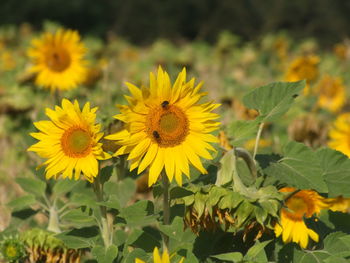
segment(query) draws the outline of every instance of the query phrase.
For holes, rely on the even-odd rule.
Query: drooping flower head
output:
[[[155,247],[153,253],[153,262],[156,263],[170,263],[170,258],[168,253],[167,250],[164,251],[162,255],[163,256],[160,256],[159,251],[157,247]],[[138,258],[136,258],[135,261],[135,263],[145,263],[144,261]],[[179,262],[179,263],[183,263],[184,262],[184,258],[182,258]]]
[[[344,113],[340,115],[339,115],[335,121],[334,122],[331,129],[330,129],[329,134],[330,140],[328,141],[328,145],[331,149],[332,148],[341,152],[349,157],[350,157],[350,113]]]
[[[280,222],[275,225],[275,233],[277,237],[282,235],[282,239],[284,243],[294,242],[299,244],[302,248],[306,248],[310,238],[318,243],[319,238],[318,234],[314,231],[306,226],[304,221],[304,217],[309,218],[320,213],[321,209],[328,208],[328,206],[325,202],[325,199],[316,192],[312,190],[302,190],[297,192],[290,197],[286,199],[285,204],[286,208],[282,208],[280,216]],[[297,189],[290,187],[286,187],[281,189],[280,188],[280,192],[289,193],[293,193]]]
[[[56,177],[56,179],[61,175],[65,178],[67,177],[72,179],[74,173],[75,180],[79,180],[81,172],[88,181],[92,182],[98,173],[98,160],[109,158],[109,155],[102,150],[102,144],[98,141],[104,136],[100,131],[101,126],[95,122],[97,108],[90,109],[90,102],[86,103],[81,112],[77,100],[73,104],[66,99],[62,99],[62,107],[56,106],[54,110],[47,108],[46,113],[50,120],[35,122],[34,125],[40,131],[30,135],[40,141],[28,148],[28,151],[36,152],[40,157],[48,159],[42,165],[46,166],[46,178]]]
[[[206,93],[200,91],[202,83],[195,86],[195,80],[186,81],[186,72],[185,68],[179,75],[172,86],[168,74],[159,67],[157,78],[150,73],[150,86],[146,88],[139,88],[129,83],[126,83],[133,97],[126,96],[129,106],[119,106],[121,113],[114,117],[125,123],[125,129],[112,135],[105,137],[110,140],[115,140],[121,147],[114,155],[129,154],[128,158],[131,162],[130,171],[138,168],[137,172],[140,173],[149,167],[149,187],[155,183],[163,169],[171,182],[174,177],[178,184],[182,185],[182,173],[190,177],[189,162],[203,174],[208,173],[202,164],[200,157],[207,159],[213,158],[209,151],[216,151],[209,143],[218,142],[217,138],[209,133],[218,128],[219,122],[215,121],[220,115],[210,112],[220,105],[211,102],[203,103],[198,102]]]
[[[39,38],[32,41],[32,45],[28,50],[28,56],[31,58],[33,65],[30,70],[31,71],[37,74],[35,81],[37,85],[52,89],[53,90],[69,90],[74,88],[85,80],[87,70],[86,67],[86,62],[83,58],[86,52],[84,45],[80,40],[80,37],[77,31],[59,29],[56,33],[53,34],[49,32],[45,33]]]
[[[344,106],[346,98],[345,91],[345,87],[341,78],[339,77],[335,78],[328,75],[325,75],[318,84],[316,88],[316,94],[319,96],[317,104],[322,108],[327,109],[332,112],[337,112]]]
[[[303,56],[299,57],[292,61],[292,62],[288,68],[285,76],[285,80],[291,82],[293,82],[306,79],[306,86],[303,93],[307,94],[309,93],[310,83],[316,79],[318,75],[318,65],[320,60],[318,56],[313,55],[309,55],[307,56]]]

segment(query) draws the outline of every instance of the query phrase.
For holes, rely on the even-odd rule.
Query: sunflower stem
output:
[[[170,223],[170,209],[169,190],[169,181],[167,176],[165,172],[163,170],[162,174],[163,192],[163,224],[165,225],[169,225]],[[163,232],[163,242],[164,246],[168,249],[169,243],[169,237],[165,234]]]
[[[255,143],[253,155],[253,159],[255,159],[257,153],[259,142],[261,135],[264,125],[263,121],[259,126],[259,127],[256,138]]]
[[[105,247],[108,248],[111,244],[111,239],[110,234],[108,221],[107,216],[107,211],[106,206],[100,205],[101,216],[101,221],[102,229],[101,233],[104,243]],[[100,180],[99,176],[97,176],[94,181],[94,189],[98,202],[103,202],[103,185]]]
[[[50,207],[49,212],[49,219],[48,230],[53,232],[56,233],[60,233],[61,231],[59,227],[59,222],[58,211],[56,209],[55,203],[54,205]]]

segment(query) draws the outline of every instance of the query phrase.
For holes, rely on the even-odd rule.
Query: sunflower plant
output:
[[[129,263],[154,262],[159,263],[182,262],[303,262],[346,262],[350,259],[348,229],[340,223],[349,219],[349,200],[350,161],[347,156],[345,115],[335,123],[328,148],[313,149],[302,143],[284,138],[267,138],[266,132],[292,116],[293,108],[300,107],[306,82],[275,82],[253,89],[244,96],[240,106],[243,112],[250,112],[249,118],[231,119],[225,123],[221,120],[223,114],[219,103],[209,100],[203,82],[198,83],[183,69],[174,78],[159,66],[157,74],[151,73],[148,81],[140,84],[125,83],[128,90],[124,102],[118,103],[115,116],[101,117],[96,106],[89,102],[83,104],[77,100],[62,99],[58,105],[46,108],[44,120],[33,122],[28,153],[32,159],[32,175],[17,178],[17,182],[26,194],[10,202],[13,219],[11,225],[0,236],[0,252],[16,259],[20,256],[26,260],[45,262],[125,262]],[[62,67],[66,55],[75,48],[82,51],[73,32],[60,32],[55,36],[48,35],[34,45],[50,53],[45,58]],[[7,242],[4,237],[10,233],[16,233],[16,242]],[[45,46],[45,39],[51,43],[56,43],[54,51]],[[67,84],[68,77],[61,77],[68,86],[73,88],[77,80]],[[260,143],[264,138],[270,140],[269,148]],[[57,83],[41,83],[59,89]],[[57,71],[44,76],[56,78]],[[75,70],[67,68],[67,76]],[[71,44],[63,44],[63,40],[70,40]],[[32,55],[40,59],[39,52]],[[23,226],[30,230],[21,231]]]

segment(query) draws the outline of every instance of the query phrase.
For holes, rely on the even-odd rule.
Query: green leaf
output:
[[[193,207],[197,212],[199,218],[203,213],[206,205],[207,198],[208,200],[208,195],[204,194],[200,193],[202,192],[197,192],[195,195],[195,201]]]
[[[108,195],[112,195],[110,194],[116,195],[118,199],[121,206],[121,207],[125,207],[130,200],[134,195],[136,190],[136,185],[134,180],[130,178],[125,178],[117,183],[111,182],[110,181],[104,184],[104,192]]]
[[[90,226],[95,225],[95,222],[93,218],[86,212],[84,212],[80,209],[74,209],[66,213],[62,218],[62,220],[65,220],[79,227],[86,226]]]
[[[120,205],[118,197],[115,195],[110,195],[109,198],[109,200],[104,202],[97,202],[97,204],[118,210],[119,210],[121,209],[121,205]]]
[[[302,251],[298,250],[294,250],[294,257],[293,262],[296,263],[323,263],[325,259],[329,257],[330,256],[328,252],[326,251],[321,250],[311,251],[304,250]]]
[[[58,234],[60,235],[56,235],[57,238],[63,241],[65,245],[69,248],[76,249],[89,248],[94,246],[94,242],[91,239],[79,237],[68,235],[62,234]]]
[[[92,255],[99,261],[97,262],[112,263],[115,258],[117,257],[118,253],[118,248],[114,245],[109,246],[106,250],[105,247],[98,245],[99,246],[95,246],[91,251]]]
[[[53,194],[56,196],[61,196],[71,191],[76,185],[80,183],[80,181],[78,181],[67,179],[60,179],[59,181],[58,179],[53,188]]]
[[[233,149],[224,155],[220,161],[220,167],[217,173],[217,178],[215,184],[215,185],[219,186],[227,184],[231,182],[233,178],[233,172],[235,168],[236,157],[235,157]]]
[[[219,202],[218,206],[220,209],[224,209],[228,208],[229,209],[236,208],[244,199],[239,193],[235,192],[230,192],[222,198]]]
[[[328,235],[327,236],[324,241],[324,250],[328,251],[331,254],[335,256],[342,257],[350,257],[350,235],[348,235],[342,232],[335,232]]]
[[[226,262],[239,262],[243,260],[243,255],[239,252],[228,252],[230,253],[225,253],[212,256],[210,257],[213,258],[214,258],[225,261]]]
[[[103,167],[100,172],[100,178],[101,184],[103,184],[107,182],[111,176],[113,172],[114,165],[110,165],[110,166]]]
[[[192,195],[193,193],[192,191],[188,190],[185,188],[177,186],[173,187],[170,191],[170,199],[182,198],[186,196]]]
[[[46,183],[40,180],[32,178],[24,177],[18,177],[20,178],[16,178],[16,182],[21,186],[23,190],[29,193],[31,193],[37,196],[41,197],[45,195],[46,185]]]
[[[35,196],[31,194],[29,195],[27,195],[19,197],[9,202],[7,205],[13,209],[14,211],[18,211],[31,206],[32,204],[33,206],[36,202]]]
[[[303,144],[292,141],[283,146],[283,157],[276,162],[273,162],[264,170],[266,174],[273,176],[281,182],[295,187],[299,189],[314,189],[319,192],[325,193],[328,191],[327,186],[324,181],[321,175],[322,171],[319,158],[310,148]]]
[[[227,133],[230,138],[232,138],[233,139],[229,142],[234,146],[240,146],[246,141],[256,136],[256,135],[258,128],[259,123],[258,119],[254,120],[247,120],[243,121],[241,120],[234,121],[229,125]]]
[[[221,187],[213,186],[210,191],[209,193],[208,204],[213,207],[213,206],[217,205],[217,204],[222,197],[226,194],[227,194],[227,190],[226,189]]]
[[[137,248],[132,251],[133,252],[128,252],[125,258],[125,261],[122,262],[129,263],[135,263],[135,259],[138,258],[146,262],[150,259],[150,257],[146,252],[139,248]]]
[[[142,200],[137,202],[132,205],[122,209],[121,210],[120,216],[125,218],[129,227],[144,226],[155,222],[157,217],[154,214],[154,207],[152,202],[147,200]]]
[[[261,262],[267,262],[266,254],[264,248],[273,240],[269,240],[267,241],[261,242],[257,242],[250,248],[249,249],[244,258],[244,259],[249,260]]]
[[[337,196],[342,195],[345,197],[350,197],[350,159],[345,155],[338,151],[328,148],[324,148],[317,151],[316,154],[320,161],[322,170],[322,175],[328,187],[329,191],[329,196]]]
[[[243,102],[246,107],[258,110],[260,116],[258,117],[261,122],[273,121],[280,117],[288,111],[298,94],[305,86],[305,81],[291,82],[277,82],[266,85],[259,88],[255,89],[243,98]]]

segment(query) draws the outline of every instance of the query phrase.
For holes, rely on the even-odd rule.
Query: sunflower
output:
[[[319,57],[314,55],[309,55],[307,56],[303,56],[299,57],[292,61],[292,62],[287,70],[287,72],[285,76],[285,80],[291,82],[293,82],[306,79],[306,86],[303,93],[308,94],[309,92],[309,88],[310,82],[314,81],[317,77],[318,75],[318,71]]]
[[[133,97],[126,96],[129,106],[119,106],[121,113],[113,117],[124,122],[126,128],[121,131],[105,137],[110,140],[114,140],[122,147],[113,155],[129,154],[128,158],[131,162],[130,170],[137,168],[138,175],[149,166],[149,175],[148,186],[153,185],[157,180],[164,167],[165,173],[171,182],[174,176],[177,183],[182,186],[182,172],[190,178],[189,162],[203,174],[207,173],[201,162],[200,157],[207,159],[213,158],[208,150],[215,152],[215,150],[208,142],[218,142],[218,138],[209,133],[218,129],[219,122],[214,121],[220,115],[210,112],[220,105],[209,102],[202,104],[198,102],[206,93],[200,92],[203,83],[194,86],[195,79],[186,82],[186,70],[181,71],[172,87],[168,74],[159,67],[157,77],[150,73],[150,87],[141,89],[129,83],[126,83]]]
[[[72,179],[74,169],[74,176],[75,180],[79,180],[81,172],[88,181],[92,182],[98,173],[98,160],[108,159],[110,156],[102,150],[102,144],[98,142],[104,135],[100,131],[100,124],[95,124],[95,121],[97,108],[90,109],[90,102],[86,103],[81,112],[77,100],[73,104],[66,99],[62,99],[62,107],[56,106],[54,110],[46,108],[46,115],[52,120],[35,122],[34,125],[41,132],[29,134],[40,141],[28,148],[28,151],[36,152],[40,157],[49,159],[40,166],[46,166],[46,179],[53,177],[58,178],[61,173],[64,179],[67,177]]]
[[[350,213],[350,198],[344,198],[343,196],[339,196],[335,198],[330,198],[326,199],[327,204],[331,205],[330,206],[329,209],[333,211],[336,211],[346,213]]]
[[[286,208],[281,208],[280,222],[275,225],[275,233],[277,237],[282,235],[282,239],[285,243],[292,242],[298,243],[302,248],[306,248],[310,237],[314,241],[318,242],[319,238],[318,234],[312,230],[307,227],[304,221],[304,217],[309,218],[315,214],[319,214],[321,209],[330,207],[326,203],[324,198],[320,196],[317,192],[310,190],[301,190],[286,199],[285,204]],[[296,191],[296,189],[291,187],[287,187],[280,189],[280,192],[288,193],[292,193]]]
[[[86,67],[86,62],[83,58],[86,52],[84,45],[80,42],[80,37],[77,31],[59,29],[55,34],[48,32],[43,34],[41,38],[32,40],[32,47],[29,48],[28,55],[31,58],[33,65],[29,71],[36,73],[36,85],[47,87],[53,90],[69,90],[74,88],[85,80],[87,70]]]
[[[338,111],[344,106],[346,98],[345,95],[345,87],[341,78],[339,77],[335,78],[328,75],[325,75],[320,81],[316,88],[316,91],[319,96],[317,104],[322,108],[328,109],[332,112],[336,112]]]
[[[335,121],[334,122],[329,132],[329,135],[330,139],[328,142],[328,146],[332,148],[341,152],[349,157],[350,157],[350,143],[349,145],[350,137],[350,113],[344,113],[340,115],[339,115]]]
[[[156,263],[170,263],[170,258],[168,253],[167,250],[164,251],[162,255],[163,256],[160,256],[159,251],[157,247],[155,247],[153,253],[153,262]],[[135,261],[135,263],[145,263],[144,261],[138,258],[136,258]],[[184,258],[183,258],[178,262],[180,263],[184,262]]]

